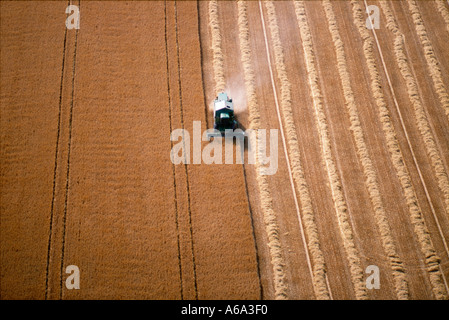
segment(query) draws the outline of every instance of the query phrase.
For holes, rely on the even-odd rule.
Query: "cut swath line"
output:
[[[339,227],[350,269],[351,278],[354,288],[356,299],[368,299],[364,280],[364,276],[358,251],[355,244],[352,227],[350,222],[351,218],[345,198],[342,190],[342,186],[336,165],[333,158],[327,122],[323,107],[321,91],[319,87],[319,80],[315,65],[315,58],[310,29],[308,24],[303,1],[294,1],[295,11],[302,41],[307,72],[309,85],[311,90],[315,115],[316,125],[320,138],[321,150],[322,158],[325,164]]]
[[[304,246],[306,243],[306,241],[304,233],[304,229],[302,225],[302,220],[300,217],[300,213],[298,201],[296,194],[295,186],[292,177],[292,172],[288,153],[286,144],[286,140],[281,118],[280,110],[274,78],[273,71],[267,37],[267,35],[261,2],[259,0],[259,8],[264,35],[265,44],[267,56],[267,60],[270,73],[270,78],[273,92],[277,115],[278,120],[284,149],[284,155],[286,159],[289,176],[290,183],[293,193],[293,197],[300,227],[301,235]],[[308,268],[312,279],[313,279],[313,275],[311,263],[309,253],[306,246],[305,251],[307,259]]]
[[[369,154],[359,116],[358,107],[355,102],[355,98],[350,79],[344,46],[338,27],[333,7],[330,1],[323,1],[322,4],[325,10],[329,29],[334,43],[337,60],[337,66],[339,74],[351,126],[351,129],[357,149],[357,155],[362,166],[365,177],[365,185],[368,191],[374,212],[375,220],[378,226],[383,248],[390,262],[390,266],[393,277],[395,281],[395,289],[398,299],[407,299],[409,294],[403,264],[398,254],[387,218],[387,214],[382,200],[378,178]]]
[[[185,171],[187,192],[188,212],[188,218],[191,246],[192,255],[193,271],[194,281],[195,299],[198,300],[198,290],[196,268],[195,256],[193,234],[192,217],[191,206],[190,189],[189,178],[186,155],[184,153],[184,167]],[[177,65],[178,87],[180,113],[181,121],[181,125],[183,136],[183,147],[185,151],[184,124],[184,118],[182,96],[181,72],[180,57],[179,49],[178,28],[178,14],[177,3],[175,0],[174,4],[175,16],[175,27],[176,43]]]
[[[65,249],[66,239],[66,226],[68,206],[69,187],[70,177],[70,165],[71,151],[72,139],[73,117],[74,98],[75,90],[76,61],[77,50],[78,42],[78,35],[79,31],[77,28],[75,34],[75,39],[73,59],[73,66],[71,84],[71,97],[69,117],[68,149],[67,160],[66,182],[65,189],[65,195],[63,216],[62,245],[61,251],[60,270],[60,299],[64,298],[63,297],[63,274]],[[80,7],[80,3],[78,3],[78,7]]]
[[[259,190],[259,194],[265,227],[268,239],[268,244],[271,264],[272,264],[275,299],[287,299],[287,286],[285,282],[284,260],[279,239],[279,235],[278,226],[275,213],[273,209],[272,200],[266,176],[260,174],[260,166],[258,161],[256,161],[256,179]],[[216,93],[224,89],[225,83],[223,68],[223,63],[224,59],[221,49],[221,38],[218,20],[218,5],[216,0],[209,2],[209,16],[213,46],[214,57],[213,62]],[[254,79],[248,81],[248,77],[253,77],[254,75],[245,62],[251,61],[246,59],[248,56],[242,52],[242,61],[244,65],[245,75],[245,84],[253,94],[248,94],[250,107],[249,119],[251,128],[255,129],[259,128],[259,122],[260,116],[257,105],[251,97],[255,98],[253,83]],[[239,27],[241,27],[240,19],[243,17],[239,13]],[[242,6],[241,1],[238,6]]]
[[[221,46],[221,42],[222,38],[220,33],[220,29],[218,19],[218,1],[209,1],[209,22],[211,30],[212,43],[213,59],[213,68],[214,72],[215,88],[216,94],[224,91],[226,86],[224,72],[224,68],[223,63],[224,59]]]
[[[446,24],[446,29],[449,34],[449,10],[446,6],[444,2],[444,0],[435,0],[434,2],[440,14],[444,20]],[[449,2],[446,3],[449,5]]]
[[[261,1],[259,1],[259,9],[263,28],[266,52],[277,115],[284,149],[284,155],[286,159],[290,182],[302,239],[304,245],[308,266],[316,297],[319,299],[331,299],[332,296],[325,268],[324,257],[319,244],[319,239],[310,197],[306,181],[300,161],[300,155],[296,130],[294,123],[290,100],[290,83],[287,77],[274,6],[272,2],[265,2],[268,16],[271,39],[274,44],[275,62],[277,73],[281,83],[281,103],[279,103],[271,59]],[[303,209],[304,225],[297,197],[295,182],[299,187],[299,193]],[[286,127],[288,132],[284,133],[284,126],[281,119],[283,119]],[[307,243],[305,233],[306,231],[309,240]],[[310,254],[313,260],[313,267],[312,263]]]
[[[430,207],[442,241],[449,258],[449,252],[447,244],[442,231],[441,225],[434,209],[426,184],[424,180],[419,166],[412,146],[404,123],[403,119],[390,78],[384,59],[382,51],[377,36],[375,28],[371,27],[381,59],[383,68],[388,81],[389,87],[393,96],[394,103],[400,119],[401,126],[406,138],[409,149],[412,155],[413,161],[419,176],[422,185],[426,195],[427,201]],[[435,170],[435,158],[439,156],[433,152],[437,150],[435,144],[429,145],[434,140],[426,138],[424,142],[428,151],[433,157],[430,158]],[[422,128],[429,128],[428,123],[425,122],[425,114],[422,109],[421,115],[417,118],[422,133]],[[447,175],[444,171],[445,176],[440,174],[438,175],[439,185],[443,184],[443,192],[448,192],[446,183],[447,183]],[[439,274],[440,273],[447,293],[449,293],[448,285],[440,263],[438,263]],[[388,13],[388,8],[386,3],[381,3],[383,9],[387,9]],[[403,42],[403,38],[401,33],[399,40]],[[435,295],[438,296],[445,297],[439,293]],[[408,92],[410,89],[410,85],[408,82]],[[404,55],[403,60],[405,57],[404,64],[407,59]],[[365,0],[364,1],[366,7],[368,6]],[[394,30],[400,31],[398,28]],[[400,70],[404,73],[404,69]],[[446,177],[446,181],[444,181],[444,177]],[[396,55],[398,52],[396,49]],[[388,21],[392,22],[391,19]]]
[[[381,6],[387,18],[387,27],[395,34],[394,47],[397,64],[406,83],[409,100],[413,104],[415,113],[415,119],[432,165],[438,182],[439,187],[444,196],[444,200],[446,205],[446,214],[449,214],[449,179],[445,169],[429,123],[425,109],[420,99],[416,81],[409,66],[404,44],[404,36],[400,31],[393,14],[387,2],[382,1]],[[430,206],[445,248],[446,252],[449,258],[449,253],[448,246],[443,235],[441,225],[431,202],[429,194],[412,148],[400,110],[395,99],[395,103],[401,122],[402,128],[406,136],[409,147],[412,153],[414,162],[416,166]],[[385,72],[389,81],[389,85],[395,97],[394,90],[387,71],[384,64]],[[378,48],[383,60],[383,56],[379,44]],[[378,41],[376,34],[375,35],[376,42]]]
[[[437,299],[443,299],[446,297],[444,281],[441,280],[443,276],[440,270],[439,258],[436,253],[422,214],[410,176],[406,167],[389,111],[388,106],[385,100],[381,85],[381,80],[374,54],[374,49],[375,45],[371,36],[365,25],[364,12],[357,0],[351,0],[353,15],[353,20],[363,42],[363,51],[371,82],[370,87],[373,97],[378,108],[378,116],[387,142],[387,146],[393,166],[394,166],[402,188],[404,196],[409,208],[410,218],[419,242],[425,261],[434,294]]]
[[[273,272],[274,282],[275,299],[283,299],[287,298],[287,287],[285,283],[284,260],[281,249],[281,244],[279,240],[279,235],[278,226],[275,213],[273,208],[272,197],[269,188],[267,178],[260,173],[259,151],[256,155],[256,177],[261,205],[266,231],[268,238],[268,244]],[[260,128],[260,114],[255,89],[255,80],[254,71],[251,65],[251,51],[249,43],[249,32],[247,14],[247,4],[243,1],[238,1],[238,17],[239,37],[241,57],[244,73],[244,79],[248,103],[250,129],[256,130]]]
[[[434,88],[438,94],[440,101],[449,118],[449,97],[445,89],[441,76],[441,72],[438,66],[438,61],[435,55],[420,14],[417,6],[414,2],[409,4],[409,8],[412,13],[413,21],[415,25],[417,35],[419,36],[421,44],[423,48],[429,72],[433,81]],[[407,82],[409,87],[408,91],[413,91],[414,96],[411,97],[411,101],[414,102],[415,110],[419,111],[420,130],[426,140],[430,140],[426,145],[428,153],[431,157],[431,161],[437,176],[438,184],[443,193],[446,207],[446,214],[449,218],[449,178],[443,167],[441,159],[433,138],[430,134],[430,126],[427,121],[423,106],[419,100],[416,88],[416,84]],[[399,32],[397,25],[395,25],[395,21],[390,18],[390,26],[394,24],[394,31]],[[400,54],[404,51],[403,43],[401,43]],[[447,244],[444,244],[449,257],[449,252]],[[390,9],[385,5],[382,7],[387,10]],[[398,37],[403,36],[401,33]],[[409,76],[409,79],[414,79]],[[405,71],[409,74],[411,72]]]
[[[211,32],[213,47],[213,65],[215,85],[215,90],[217,94],[224,90],[226,81],[225,77],[223,64],[224,62],[224,58],[221,47],[222,41],[218,19],[218,1],[209,1],[209,24],[211,28]],[[260,295],[261,299],[263,296],[263,290],[260,273],[260,265],[259,261],[258,248],[256,241],[253,214],[249,196],[246,172],[244,163],[242,163],[242,170],[245,186],[246,195],[252,230],[252,238],[253,238],[256,255],[257,267],[257,272],[259,281]],[[206,124],[207,122],[207,110],[206,112]]]
[[[55,153],[53,180],[52,199],[50,211],[50,219],[49,232],[47,254],[46,268],[45,289],[45,301],[48,297],[48,280],[50,263],[50,259],[52,239],[53,226],[54,214],[54,209],[56,193],[56,179],[58,167],[58,157],[60,140],[62,107],[63,84],[64,76],[65,57],[66,53],[67,43],[67,29],[65,27],[63,52],[61,72],[61,77],[59,94],[58,119]],[[69,5],[70,1],[66,4]]]
[[[199,40],[200,53],[200,57],[201,75],[203,96],[204,110],[206,126],[208,129],[209,127],[208,106],[206,97],[206,93],[204,80],[204,76],[203,61],[204,63],[203,56],[203,47],[201,39],[200,28],[201,24],[200,3],[200,1],[197,1],[197,32]]]
[[[256,255],[257,267],[257,271],[259,283],[260,293],[260,299],[263,299],[263,289],[261,275],[260,267],[259,250],[256,239],[253,210],[251,206],[249,190],[248,189],[248,181],[246,172],[246,168],[244,162],[242,164],[242,170],[245,186],[245,191],[251,223],[252,232],[252,236],[254,244]],[[247,36],[247,21],[245,24],[246,14],[246,6],[240,1],[237,2],[238,10],[238,20],[239,34],[241,53],[241,60],[243,65],[244,71],[248,71],[248,66],[244,63],[246,62],[245,58],[246,56],[244,50],[242,50],[242,41],[245,41],[245,37],[242,38],[242,28],[246,27],[246,31],[244,32]],[[253,120],[254,118],[250,115],[250,123],[252,129],[254,125]],[[247,78],[247,74],[245,72],[244,76],[245,84],[248,88]],[[248,102],[252,98],[248,98]],[[244,12],[242,13],[242,7]]]
[[[426,60],[429,72],[431,76],[433,85],[436,92],[439,98],[442,107],[448,119],[449,119],[449,95],[446,88],[443,80],[439,63],[430,40],[427,34],[427,31],[422,18],[420,12],[419,8],[415,0],[407,0],[408,7],[412,17],[416,32],[420,40],[423,50],[424,56]]]

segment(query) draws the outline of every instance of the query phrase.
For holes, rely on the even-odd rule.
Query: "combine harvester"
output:
[[[237,138],[244,138],[245,134],[243,131],[238,129],[238,123],[236,119],[235,119],[233,103],[226,93],[223,92],[218,94],[218,97],[214,101],[214,129],[207,132],[207,136],[209,140],[213,137],[224,136],[230,138],[236,137]]]

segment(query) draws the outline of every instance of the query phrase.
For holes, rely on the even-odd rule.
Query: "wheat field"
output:
[[[2,1],[0,23],[1,56],[0,167],[1,270],[0,299],[144,299],[193,300],[228,299],[255,300],[449,300],[449,40],[449,2],[442,0],[420,1],[317,0],[247,1],[67,1]],[[196,150],[210,150],[212,143],[202,140],[198,142],[187,140],[213,126],[213,99],[224,90],[233,99],[237,119],[242,129],[278,131],[277,173],[266,176],[263,160],[271,148],[256,149],[255,163],[209,164],[198,161]],[[67,5],[76,5],[81,12],[79,30],[65,26]],[[170,138],[175,129],[182,129],[183,162],[171,162],[171,152],[180,140]],[[80,289],[74,290],[66,286],[69,265],[80,269]],[[372,287],[372,270],[377,270],[378,286]]]

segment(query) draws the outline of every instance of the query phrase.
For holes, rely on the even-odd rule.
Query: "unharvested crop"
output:
[[[60,14],[66,9],[67,1],[0,1],[0,213],[1,299],[304,299],[422,299],[447,298],[448,210],[448,123],[441,104],[444,92],[436,86],[439,75],[449,92],[445,54],[449,40],[449,6],[446,0],[411,2],[412,16],[407,2],[372,1],[383,9],[380,30],[366,30],[366,1],[301,1],[210,1],[136,1],[105,6],[98,1],[80,1],[84,14],[80,33],[63,27]],[[202,130],[211,125],[209,100],[225,89],[234,99],[239,122],[250,129],[279,129],[279,172],[266,177],[260,148],[255,165],[176,165],[170,161],[170,152],[178,141],[170,141],[170,135],[176,128],[184,128],[186,150],[203,149],[205,141],[193,148],[192,122],[200,120]],[[80,269],[80,290],[67,290],[65,268],[73,264]],[[381,290],[363,290],[369,276],[367,264],[379,265]],[[429,70],[438,69],[432,79]]]
[[[432,79],[434,88],[439,98],[441,106],[449,120],[449,96],[447,90],[443,81],[440,67],[430,40],[428,36],[427,31],[422,18],[417,4],[415,0],[408,0],[408,6],[409,10],[412,16],[415,27],[416,32],[420,40],[429,71]]]
[[[256,177],[266,233],[267,233],[269,250],[273,272],[275,296],[276,299],[287,299],[287,285],[285,281],[284,261],[279,234],[279,230],[276,213],[273,208],[273,202],[266,175],[261,174],[262,166],[259,160],[259,152],[256,155]],[[244,69],[245,86],[247,91],[250,126],[251,129],[260,129],[260,118],[254,84],[254,73],[250,65],[251,57],[251,52],[249,48],[249,34],[246,13],[246,4],[240,1],[238,4],[239,10],[238,15],[239,31],[239,35],[241,50],[241,57]],[[223,70],[223,56],[221,50],[221,33],[218,21],[218,6],[217,1],[210,1],[209,12],[214,58],[213,63],[216,88],[216,93],[224,90],[226,81]],[[265,151],[259,150],[261,152]]]
[[[438,148],[434,138],[424,105],[421,100],[416,81],[408,62],[409,61],[404,44],[404,35],[400,32],[399,27],[388,3],[383,1],[380,3],[387,20],[387,28],[395,35],[394,44],[394,49],[396,60],[403,78],[406,83],[409,99],[414,108],[416,122],[421,135],[436,176],[439,187],[443,195],[446,207],[446,214],[449,215],[449,179],[446,171]]]

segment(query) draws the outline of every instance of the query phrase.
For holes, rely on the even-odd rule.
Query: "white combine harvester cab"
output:
[[[224,136],[227,130],[232,131],[238,128],[238,123],[236,119],[235,119],[233,103],[232,101],[225,92],[223,92],[218,94],[217,98],[214,101],[214,132],[208,132],[207,135],[208,138],[220,136]],[[242,133],[233,134],[233,136],[238,136],[242,135]]]

